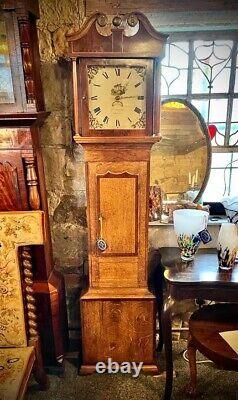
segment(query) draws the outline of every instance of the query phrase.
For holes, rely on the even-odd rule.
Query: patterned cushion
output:
[[[39,211],[20,211],[18,212],[0,212],[0,306],[0,347],[18,347],[27,346],[27,341],[25,325],[22,290],[18,256],[18,246],[36,244],[43,244],[44,240],[43,219],[43,212]]]
[[[35,359],[35,354],[34,347],[25,347],[23,348],[1,348],[0,351],[0,400],[13,400],[18,398],[19,392],[23,394],[25,388],[22,386],[23,378],[26,378],[25,382],[27,382]]]

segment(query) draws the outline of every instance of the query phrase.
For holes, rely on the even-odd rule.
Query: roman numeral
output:
[[[97,87],[101,87],[101,85],[93,83],[93,85]]]
[[[98,107],[94,109],[95,114],[98,115],[101,111],[100,107]]]
[[[116,76],[120,76],[120,68],[115,68],[115,70]]]
[[[127,79],[129,79],[131,75],[132,72],[130,72],[127,77]]]
[[[106,116],[105,117],[103,120],[103,122],[107,124],[109,122],[109,118],[110,117]]]
[[[139,114],[141,113],[141,109],[137,107],[135,107],[134,111]]]
[[[93,96],[92,95],[91,100],[97,100],[98,98],[98,96]]]
[[[143,82],[139,82],[134,86],[136,87],[140,86],[142,83]]]
[[[144,96],[138,96],[138,100],[144,100]]]
[[[106,71],[101,74],[106,78],[104,79],[107,79],[109,78],[109,76]]]
[[[116,120],[116,127],[119,127],[120,125],[120,121],[118,120]]]
[[[128,116],[128,120],[132,123],[132,121]]]

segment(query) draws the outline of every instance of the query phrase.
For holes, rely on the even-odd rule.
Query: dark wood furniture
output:
[[[220,302],[238,302],[238,265],[229,273],[219,271],[217,254],[216,250],[210,249],[200,249],[195,258],[194,262],[184,263],[180,257],[180,250],[177,248],[161,248],[160,251],[162,264],[165,269],[164,275],[167,288],[167,294],[164,302],[162,316],[162,328],[166,361],[166,383],[164,399],[169,400],[172,394],[173,374],[172,336],[171,323],[171,319],[174,302],[187,299],[193,299],[210,300]]]
[[[219,332],[238,330],[238,304],[216,304],[214,305],[205,306],[193,313],[190,319],[189,324],[188,356],[189,360],[190,376],[190,381],[186,389],[186,394],[192,397],[196,396],[197,377],[196,358],[196,350],[198,350],[219,367],[224,369],[238,371],[238,355],[221,336]]]
[[[139,13],[129,15],[115,16],[112,20],[101,14],[96,14],[91,17],[80,31],[69,36],[69,53],[73,63],[74,115],[75,141],[83,146],[85,150],[87,193],[88,202],[87,209],[89,232],[89,289],[81,296],[80,305],[82,328],[82,362],[81,373],[93,373],[97,361],[106,361],[109,356],[117,362],[128,361],[144,361],[144,371],[157,372],[155,360],[155,297],[149,292],[147,283],[148,208],[150,147],[160,140],[159,131],[160,118],[159,69],[166,37],[155,31],[145,16]],[[144,92],[137,91],[142,87]],[[138,102],[142,104],[139,109]]]
[[[45,230],[46,240],[44,246],[31,252],[34,259],[34,287],[39,314],[39,328],[42,344],[44,363],[49,366],[62,366],[67,327],[63,277],[55,270],[53,261],[43,163],[40,142],[40,133],[39,128],[49,114],[45,109],[43,93],[40,76],[40,64],[36,25],[36,21],[39,16],[38,1],[9,1],[1,3],[2,11],[0,17],[1,41],[0,90],[0,211],[27,210],[44,210],[46,219]]]

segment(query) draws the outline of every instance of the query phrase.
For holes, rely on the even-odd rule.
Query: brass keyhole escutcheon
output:
[[[99,238],[96,240],[96,244],[98,249],[103,252],[104,251],[107,249],[107,244],[105,240],[103,238],[103,217],[100,213],[99,219],[100,227],[100,231]]]

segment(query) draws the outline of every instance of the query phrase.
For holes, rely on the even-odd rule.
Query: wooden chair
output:
[[[44,243],[44,216],[42,211],[20,211],[18,212],[0,212],[0,330],[0,400],[7,400],[22,399],[32,370],[41,390],[46,390],[48,387],[48,380],[43,367],[40,344],[37,330],[35,302],[33,292],[33,285],[32,262],[30,249],[29,245],[39,245]]]
[[[189,397],[196,397],[197,376],[196,359],[196,350],[198,350],[209,359],[215,363],[220,368],[229,370],[238,371],[238,355],[228,344],[219,333],[225,331],[238,330],[238,304],[216,304],[214,305],[205,306],[193,313],[190,319],[189,324],[188,357],[189,361],[190,377],[189,383],[185,389],[186,393]]]

